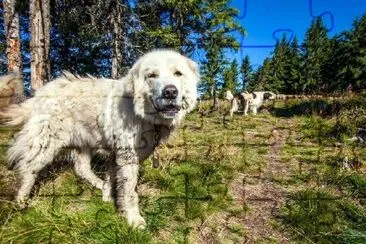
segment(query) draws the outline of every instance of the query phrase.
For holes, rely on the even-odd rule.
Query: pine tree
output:
[[[323,91],[327,89],[328,81],[323,77],[323,73],[324,67],[328,58],[329,52],[329,40],[327,35],[327,31],[325,27],[321,18],[320,17],[312,21],[311,27],[307,30],[303,46],[304,73],[304,78],[302,86],[302,91],[307,93],[311,93]]]
[[[366,13],[360,18],[355,20],[353,24],[352,30],[348,33],[348,37],[350,41],[349,46],[353,55],[351,56],[351,60],[349,60],[352,65],[351,67],[351,71],[353,75],[352,83],[352,89],[357,90],[366,89],[366,69],[365,71],[366,63]]]
[[[165,47],[177,50],[179,49],[179,39],[176,33],[173,32],[172,21],[172,13],[174,10],[172,1],[164,1],[152,0],[154,1],[146,0],[137,0],[136,3],[135,11],[137,14],[137,20],[139,27],[139,32],[134,34],[134,39],[135,43],[139,46],[142,53],[149,50],[156,48],[161,48]]]
[[[283,35],[280,41],[277,42],[271,58],[267,58],[262,65],[255,74],[255,80],[252,84],[247,87],[250,89],[264,89],[269,90],[273,92],[284,93],[288,94],[296,92],[296,85],[297,87],[300,79],[300,59],[298,50],[298,46],[296,36],[290,44],[285,35]]]
[[[155,0],[151,1],[145,0],[130,1],[122,0],[69,1],[59,0],[52,0],[50,6],[50,24],[47,20],[42,27],[51,27],[50,40],[50,49],[46,48],[48,45],[47,36],[45,36],[45,51],[41,51],[45,58],[49,56],[51,65],[51,73],[43,76],[49,78],[59,76],[62,70],[68,70],[75,73],[82,74],[89,73],[93,75],[118,77],[124,73],[124,67],[130,67],[137,57],[149,50],[156,48],[173,48],[189,55],[194,51],[201,55],[206,76],[202,79],[208,81],[204,89],[209,90],[212,97],[216,92],[216,88],[221,86],[223,68],[225,64],[224,54],[229,50],[237,50],[240,46],[233,33],[238,32],[245,32],[236,19],[238,10],[229,6],[230,0],[207,1],[203,0],[184,1],[174,0],[161,1]],[[28,42],[27,38],[31,36],[28,32],[21,36],[23,41]],[[41,45],[31,44],[35,51]],[[23,60],[33,56],[23,54]],[[37,1],[48,5],[49,0]],[[32,0],[32,8],[37,3]],[[36,5],[37,9],[33,8],[32,13],[40,7]],[[22,1],[22,5],[30,6]],[[41,34],[47,34],[46,30]],[[45,82],[45,78],[40,78]]]
[[[107,77],[111,76],[111,67],[112,59],[116,54],[112,55],[115,34],[113,28],[113,17],[119,17],[111,13],[115,13],[115,0],[101,0],[80,2],[75,0],[67,2],[60,0],[55,0],[51,10],[52,22],[51,45],[52,50],[51,55],[52,72],[53,76],[58,76],[62,70],[68,70],[75,73],[82,74],[90,73],[88,74],[103,76]],[[127,55],[123,54],[121,59],[122,63],[118,65],[123,67],[127,61],[133,62],[132,58]],[[122,53],[129,41],[116,37],[123,40],[122,47]],[[124,22],[125,16],[122,16],[123,27],[129,24]],[[124,73],[119,70],[118,73]]]
[[[110,19],[112,30],[113,35],[112,38],[112,50],[111,73],[111,78],[113,79],[117,79],[121,77],[122,73],[121,66],[123,62],[122,48],[123,38],[123,31],[125,26],[123,22],[122,22],[124,10],[124,6],[121,1],[117,0],[112,1],[112,2],[114,6]]]
[[[286,87],[284,92],[290,94],[297,94],[301,92],[301,85],[302,81],[301,70],[301,59],[297,37],[295,36],[291,42],[290,47],[288,58],[289,60],[289,69],[285,82],[285,87]]]
[[[366,88],[366,74],[365,70],[366,64],[366,15],[363,15],[361,18],[354,21],[352,29],[335,36],[330,41],[330,54],[323,71],[324,75],[329,82],[329,86],[328,92],[339,92],[347,90],[353,90],[357,91]]]
[[[234,94],[239,92],[240,91],[239,87],[238,78],[239,74],[238,69],[238,64],[236,59],[234,59],[230,64],[223,72],[223,87],[222,91],[230,90],[230,91],[234,93]]]
[[[246,55],[242,61],[242,63],[240,69],[242,84],[242,89],[240,90],[244,91],[250,83],[252,79],[253,74],[253,70],[251,64],[250,65],[250,60],[248,55]]]
[[[22,67],[21,51],[20,44],[21,43],[20,38],[19,14],[16,4],[16,0],[3,0],[3,9],[4,23],[6,38],[6,53],[8,62],[7,67],[8,65],[8,71],[11,72],[16,71],[20,71]]]
[[[6,73],[7,71],[7,66],[5,62],[4,62],[6,59],[6,38],[4,20],[4,13],[3,4],[3,0],[0,0],[0,75]]]
[[[220,47],[213,42],[212,46],[207,50],[206,56],[206,60],[202,60],[202,75],[200,88],[203,93],[204,91],[205,98],[209,98],[213,99],[213,103],[212,107],[217,110],[218,106],[217,96],[218,88],[217,90],[219,75],[222,73],[224,65],[223,66],[224,60],[223,53],[220,49]]]
[[[326,63],[324,67],[324,75],[329,82],[328,91],[326,92],[338,92],[344,90],[346,90],[348,86],[352,86],[353,75],[350,68],[352,57],[354,54],[349,41],[347,41],[344,34],[333,37],[330,41],[330,54]]]
[[[168,13],[169,24],[177,42],[178,47],[179,51],[185,54],[190,55],[193,51],[199,47],[199,43],[196,39],[195,34],[202,33],[202,18],[204,14],[202,10],[207,2],[203,0],[184,1],[178,0],[168,0],[166,2],[169,8]]]
[[[31,67],[31,86],[33,90],[36,90],[43,86],[45,83],[49,81],[50,75],[50,64],[49,60],[50,40],[50,4],[49,0],[30,0],[30,22],[31,36],[30,49],[32,58]]]
[[[189,55],[198,48],[200,35],[203,31],[204,18],[206,1],[202,0],[187,1],[175,0],[160,1],[138,0],[136,6],[136,10],[141,27],[140,33],[136,36],[140,46],[149,49],[160,47],[175,49],[185,54]]]
[[[222,73],[225,62],[224,55],[225,50],[238,50],[239,44],[235,37],[231,34],[235,31],[244,34],[244,30],[240,25],[235,18],[238,12],[238,10],[229,6],[229,0],[218,0],[216,1],[205,1],[202,7],[202,19],[200,36],[198,40],[199,44],[198,45],[206,51],[206,57],[202,64],[203,75],[206,76],[202,81],[207,83],[206,87],[209,87],[209,93],[211,98],[213,98],[213,107],[217,108],[218,104],[217,99],[217,89],[219,80]]]
[[[301,60],[299,54],[298,42],[296,36],[294,38],[291,43],[286,39],[286,35],[283,35],[282,39],[276,44],[272,59],[271,67],[273,71],[273,82],[271,86],[272,91],[287,94],[293,94],[298,92],[298,88],[300,84],[301,80]]]
[[[268,71],[272,73],[272,78],[269,84],[266,84],[266,87],[270,88],[271,91],[276,92],[287,92],[286,90],[285,84],[287,81],[289,74],[289,70],[290,66],[289,61],[290,49],[289,44],[286,38],[286,35],[284,34],[281,39],[281,40],[276,43],[272,58],[270,64],[270,71]]]
[[[271,90],[274,88],[272,87],[273,77],[272,62],[271,58],[266,58],[264,61],[262,66],[258,68],[258,70],[254,73],[253,77],[253,81],[251,82],[247,88],[248,91],[269,90]]]
[[[249,82],[250,83],[247,83],[245,87],[245,91],[249,92],[253,92],[253,91],[257,90],[259,78],[260,72],[261,74],[262,66],[258,67],[257,69],[252,72],[251,78]]]

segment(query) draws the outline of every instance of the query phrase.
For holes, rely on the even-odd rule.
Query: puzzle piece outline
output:
[[[274,44],[263,44],[245,45],[244,43],[245,37],[244,35],[240,35],[240,57],[242,60],[244,56],[243,49],[246,48],[274,48],[276,43],[276,42],[280,41],[276,34],[279,33],[290,33],[290,37],[286,39],[290,42],[293,40],[294,36],[294,31],[290,28],[277,28],[272,32],[272,36],[275,42]],[[309,14],[312,19],[317,19],[315,18],[321,17],[321,18],[329,14],[331,22],[330,27],[331,28],[327,28],[328,33],[334,29],[334,14],[330,11],[324,11],[319,14],[320,15],[315,15],[314,12],[313,0],[308,0],[308,8]],[[242,14],[242,15],[239,14],[235,17],[242,20],[246,18],[248,11],[248,0],[242,0],[243,2],[243,8],[239,11],[243,13]]]

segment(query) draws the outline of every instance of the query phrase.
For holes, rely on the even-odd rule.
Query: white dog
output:
[[[246,93],[244,98],[246,102],[245,103],[244,114],[247,115],[248,113],[248,111],[249,107],[251,111],[255,116],[257,113],[258,109],[262,106],[264,102],[268,100],[272,100],[276,99],[276,95],[274,93],[267,91],[262,91],[260,92]]]
[[[237,94],[234,96],[230,90],[227,90],[226,92],[225,99],[229,101],[231,105],[230,110],[230,116],[232,117],[234,112],[237,112],[239,109],[239,103],[244,104],[243,98],[241,94]]]
[[[26,203],[38,174],[42,169],[51,164],[58,155],[68,153],[74,161],[76,174],[103,191],[104,200],[111,196],[111,182],[100,179],[92,172],[90,162],[92,153],[95,149],[102,148],[113,152],[116,159],[111,172],[115,172],[115,187],[117,209],[124,214],[129,224],[143,228],[146,223],[139,213],[138,196],[135,189],[137,184],[139,163],[150,155],[160,142],[164,141],[180,123],[185,115],[194,108],[197,96],[196,87],[199,77],[197,66],[195,62],[173,51],[161,50],[151,52],[140,58],[134,65],[125,77],[120,80],[97,79],[92,77],[83,78],[74,76],[68,73],[37,90],[35,96],[19,105],[13,105],[0,115],[9,119],[8,125],[23,125],[13,144],[9,149],[7,155],[8,161],[18,172],[21,178],[21,185],[16,197],[17,201],[21,204]]]
[[[266,100],[271,100],[276,99],[276,95],[274,93],[267,91],[256,92],[250,93],[246,92],[240,93],[234,96],[231,92],[230,90],[226,91],[226,99],[231,102],[230,115],[231,116],[233,116],[233,113],[238,111],[239,109],[239,102],[243,108],[243,112],[245,116],[246,114],[247,116],[249,108],[254,115],[257,114],[258,110],[263,104]]]

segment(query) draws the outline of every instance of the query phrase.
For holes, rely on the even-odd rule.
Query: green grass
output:
[[[79,243],[145,243],[151,241],[152,237],[148,232],[140,231],[131,228],[120,218],[116,215],[113,205],[101,202],[100,198],[94,199],[88,199],[87,203],[81,199],[73,200],[75,199],[59,198],[54,198],[52,201],[36,200],[33,207],[29,208],[26,212],[18,211],[14,209],[10,210],[9,222],[3,227],[0,235],[3,243],[41,243],[46,242]]]
[[[130,228],[116,212],[113,204],[101,202],[101,193],[75,176],[71,169],[53,172],[50,180],[42,181],[29,209],[20,211],[10,199],[17,187],[15,173],[7,169],[3,156],[8,142],[12,135],[12,130],[0,128],[1,157],[0,162],[0,243],[43,243],[47,242],[76,243],[234,243],[242,242],[267,243],[295,242],[300,241],[327,243],[331,242],[362,243],[365,239],[366,184],[365,169],[366,152],[364,148],[347,141],[362,119],[348,120],[345,110],[356,108],[362,114],[362,103],[354,99],[346,102],[326,101],[302,101],[276,102],[275,106],[266,104],[271,113],[266,112],[253,116],[244,117],[236,113],[233,118],[223,117],[227,110],[227,103],[221,111],[214,111],[202,117],[196,113],[190,114],[182,126],[168,142],[159,148],[161,168],[154,169],[150,158],[142,164],[139,184],[140,206],[142,214],[147,222],[147,229],[143,231]],[[346,156],[349,162],[359,162],[359,167],[348,170],[342,169],[341,162]],[[101,159],[95,159],[97,170],[104,169],[97,164]],[[329,197],[331,201],[315,200]],[[270,207],[275,202],[274,208]]]
[[[294,234],[296,239],[304,241],[319,243],[339,243],[358,240],[360,244],[366,242],[366,212],[364,207],[359,206],[343,196],[330,193],[332,190],[318,189],[307,189],[292,194],[282,209],[281,216],[283,222]],[[352,235],[349,233],[355,233]]]

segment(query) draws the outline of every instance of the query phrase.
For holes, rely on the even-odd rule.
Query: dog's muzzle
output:
[[[182,108],[178,101],[179,99],[179,92],[177,88],[173,85],[168,85],[166,86],[165,86],[161,93],[161,96],[154,101],[154,106],[156,110],[163,118],[168,119],[173,119],[179,112]]]
[[[161,110],[161,114],[165,117],[169,117],[167,118],[173,117],[178,113],[181,108],[181,106],[178,106],[175,101],[178,96],[178,89],[173,85],[167,85],[163,90],[162,92],[163,102]]]

